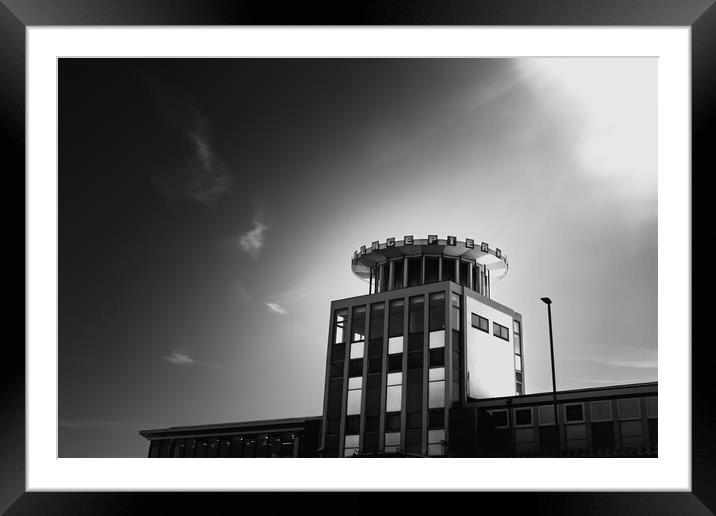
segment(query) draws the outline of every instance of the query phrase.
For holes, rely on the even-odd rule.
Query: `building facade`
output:
[[[655,456],[657,441],[657,383],[558,392],[557,425],[552,393],[526,395],[523,356],[524,327],[521,314],[491,299],[492,285],[506,274],[509,264],[502,250],[449,236],[444,240],[432,235],[420,240],[407,236],[400,242],[392,238],[361,247],[352,257],[352,271],[368,284],[368,294],[331,302],[326,361],[323,415],[309,418],[140,431],[150,442],[149,457],[364,457],[377,456],[440,457],[606,455]]]

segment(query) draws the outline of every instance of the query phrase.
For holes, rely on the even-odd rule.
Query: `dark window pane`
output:
[[[424,337],[423,333],[415,333],[409,335],[408,340],[408,351],[422,351],[423,349]]]
[[[515,409],[515,425],[528,425],[532,424],[532,412],[530,408],[524,409]]]
[[[411,287],[416,286],[421,284],[421,257],[414,258],[408,258],[408,286]]]
[[[402,371],[402,365],[403,353],[398,354],[393,354],[388,356],[388,371],[391,372]]]
[[[559,443],[557,431],[555,426],[543,426],[539,428],[540,451],[541,455],[551,456],[557,454],[559,450]]]
[[[425,256],[425,283],[434,283],[439,280],[438,276],[439,266],[439,258],[435,257]]]
[[[337,378],[329,380],[329,391],[336,392],[334,391],[339,391],[342,389],[343,385],[343,379],[341,378]]]
[[[346,417],[345,422],[345,434],[360,434],[360,415],[352,415]]]
[[[423,332],[424,304],[425,306],[424,296],[416,296],[409,299],[409,334],[419,333],[421,336]]]
[[[337,344],[332,347],[332,355],[331,360],[335,362],[344,360],[345,356],[346,344]]]
[[[658,450],[658,419],[652,418],[648,420],[648,426],[649,438],[650,450]]]
[[[461,285],[470,287],[469,281],[470,275],[470,270],[473,265],[469,262],[461,262],[460,279],[460,283]]]
[[[423,357],[424,355],[422,351],[417,352],[413,352],[408,354],[408,369],[418,369],[422,368],[423,364]]]
[[[364,439],[364,453],[374,453],[378,451],[378,442],[379,432],[366,432]]]
[[[380,417],[378,416],[370,416],[366,417],[366,432],[371,432],[380,430],[379,429]]]
[[[583,421],[583,410],[581,404],[576,404],[574,405],[565,405],[565,411],[566,421],[570,422],[573,421]]]
[[[408,453],[420,453],[421,449],[421,444],[422,434],[421,430],[414,430],[406,432],[406,448]]]
[[[445,328],[445,292],[431,293],[429,299],[429,330],[432,331],[440,330]]]
[[[413,412],[408,412],[406,419],[407,429],[412,430],[418,429],[418,430],[422,428],[422,412],[415,411]]]
[[[380,386],[376,387],[368,387],[366,390],[366,414],[375,415],[380,413]]]
[[[385,313],[385,304],[381,302],[382,303],[376,303],[371,305],[370,332],[370,339],[378,339],[382,344],[383,329],[383,325]]]
[[[340,417],[341,412],[341,408],[342,394],[340,391],[333,392],[329,391],[328,395],[327,418],[335,418]]]
[[[360,359],[354,359],[350,360],[349,369],[349,376],[351,377],[362,376],[363,368],[363,359],[359,358]]]
[[[393,262],[394,266],[394,289],[399,289],[403,288],[403,279],[404,269],[403,260],[402,259]]]
[[[368,357],[378,357],[382,356],[383,348],[383,341],[382,336],[381,338],[371,339],[368,345]]]
[[[445,348],[439,348],[435,349],[430,349],[430,367],[440,366],[444,365],[445,361]]]
[[[389,264],[386,263],[378,267],[379,281],[380,288],[380,292],[384,292],[388,290],[389,270]]]
[[[442,274],[442,281],[455,281],[455,274],[456,260],[451,258],[447,258],[443,257]]]
[[[368,357],[368,373],[378,373],[382,371],[382,357]]]
[[[411,383],[409,378],[409,382],[407,386],[407,392],[406,409],[409,411],[422,411],[422,392],[423,388],[421,378],[418,382]],[[419,370],[418,373],[422,374],[422,370]],[[415,371],[409,371],[409,375],[413,372]]]
[[[331,419],[327,420],[327,433],[339,433],[340,427],[340,419]]]
[[[326,447],[326,457],[337,457],[338,455],[339,436],[337,435],[326,436],[325,449]]]
[[[437,429],[444,428],[444,411],[441,409],[433,409],[429,411],[429,429]]]
[[[600,422],[596,423],[592,423],[591,427],[593,450],[596,452],[603,451],[605,452],[614,450],[615,446],[614,437],[614,428],[612,422]]]
[[[386,413],[386,432],[396,432],[400,431],[400,412],[396,412],[392,413]]]
[[[403,335],[403,325],[404,303],[404,299],[398,299],[390,301],[389,328],[389,335],[390,337]]]
[[[495,427],[506,426],[508,423],[508,415],[506,410],[496,411],[492,412],[492,422]]]

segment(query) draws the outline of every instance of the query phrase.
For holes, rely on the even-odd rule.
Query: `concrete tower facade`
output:
[[[521,314],[491,299],[492,285],[506,274],[508,267],[507,257],[498,249],[492,249],[485,243],[478,245],[470,238],[460,241],[452,235],[443,240],[431,234],[425,240],[406,236],[399,242],[392,238],[361,247],[352,257],[352,272],[368,283],[368,295],[333,301],[331,305],[323,416],[322,447],[325,456],[332,457],[400,452],[410,455],[449,456],[450,408],[465,407],[471,400],[524,394],[524,373],[522,359],[523,328]]]

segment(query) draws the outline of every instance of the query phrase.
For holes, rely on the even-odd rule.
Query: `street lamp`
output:
[[[540,300],[547,304],[548,310],[549,331],[550,343],[550,348],[551,364],[553,396],[554,418],[558,445],[561,455],[561,444],[560,431],[558,419],[557,399],[556,390],[556,383],[555,366],[554,355],[553,336],[552,325],[551,306],[552,302],[550,298],[546,297],[542,297]]]

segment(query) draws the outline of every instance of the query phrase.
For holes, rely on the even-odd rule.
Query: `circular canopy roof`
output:
[[[429,236],[428,239],[413,239],[407,236],[402,240],[388,239],[382,243],[376,241],[370,246],[361,246],[360,250],[354,252],[352,259],[352,271],[361,279],[369,281],[371,268],[395,258],[426,255],[427,256],[461,257],[466,259],[473,260],[482,265],[490,272],[491,281],[499,280],[507,273],[508,267],[507,257],[503,254],[499,248],[492,249],[485,243],[477,244],[471,239],[460,241],[450,236],[446,239],[439,239],[435,236]]]

